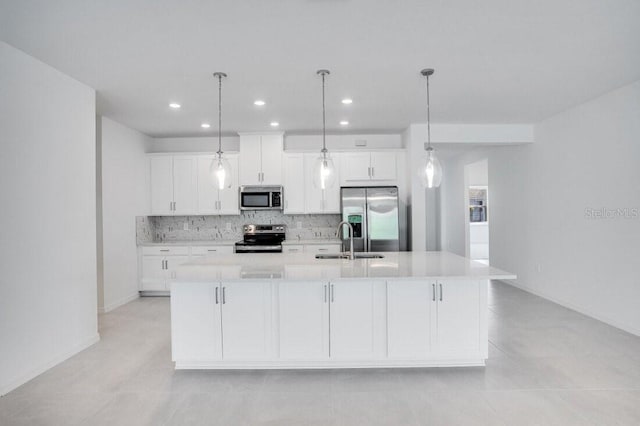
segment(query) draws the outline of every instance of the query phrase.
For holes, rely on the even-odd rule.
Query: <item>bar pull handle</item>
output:
[[[442,283],[439,284],[440,292],[440,296],[439,300],[442,301],[443,301],[443,290]]]
[[[215,304],[219,304],[219,300],[218,295],[219,289],[216,285],[215,290]]]
[[[330,298],[331,296],[331,301],[333,304],[334,300],[334,286],[335,285],[331,284],[330,293],[331,293]]]
[[[436,302],[436,284],[434,284],[436,283],[432,284],[432,301]]]
[[[327,303],[327,286],[325,283],[324,288],[324,303]]]
[[[371,167],[371,176],[372,178],[375,177],[375,168],[373,167]]]
[[[371,177],[371,167],[368,167],[368,177]]]
[[[226,304],[226,287],[222,287],[222,304]]]
[[[168,252],[171,250],[169,249],[160,249],[161,252]]]

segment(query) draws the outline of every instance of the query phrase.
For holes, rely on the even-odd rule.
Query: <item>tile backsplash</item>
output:
[[[197,241],[228,240],[240,240],[242,236],[242,227],[246,224],[284,224],[287,228],[286,232],[288,240],[328,239],[334,238],[337,226],[341,219],[340,214],[313,214],[287,215],[273,211],[248,211],[235,216],[140,216],[136,218],[136,235],[138,244],[154,242]]]

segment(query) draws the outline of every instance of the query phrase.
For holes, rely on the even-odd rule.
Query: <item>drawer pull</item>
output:
[[[168,252],[171,250],[169,249],[160,249],[161,252]]]

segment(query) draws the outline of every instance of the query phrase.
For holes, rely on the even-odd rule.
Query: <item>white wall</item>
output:
[[[49,368],[97,341],[96,282],[96,198],[95,159],[95,92],[90,88],[0,41],[0,144],[2,148],[0,159],[0,222],[4,224],[0,229],[0,395],[4,394]]]
[[[170,138],[155,138],[147,145],[147,152],[153,153],[174,152],[189,152],[193,153],[216,152],[218,149],[218,141],[217,137],[174,137]],[[224,152],[239,151],[239,136],[222,136],[222,148]]]
[[[535,143],[524,146],[475,150],[447,164],[443,190],[442,215],[448,219],[443,226],[443,247],[457,253],[463,253],[464,243],[458,230],[463,226],[463,210],[456,192],[461,190],[463,165],[487,157],[489,162],[491,264],[518,274],[516,285],[636,334],[640,335],[640,266],[640,217],[597,219],[586,218],[586,209],[640,209],[640,119],[640,81],[542,121],[535,126]]]
[[[103,304],[99,306],[100,310],[106,312],[138,297],[136,230],[135,217],[149,214],[149,174],[147,158],[145,152],[152,139],[141,133],[104,117],[100,117],[100,143],[102,179],[102,233]]]

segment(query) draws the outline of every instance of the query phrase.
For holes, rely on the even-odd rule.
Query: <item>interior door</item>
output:
[[[388,357],[396,359],[423,359],[430,354],[431,347],[431,338],[432,316],[435,312],[436,296],[436,282],[420,281],[387,281],[387,316],[388,338]]]
[[[367,201],[368,251],[374,252],[381,251],[399,251],[399,228],[398,205],[398,191],[396,187],[380,187],[378,188],[367,188],[366,192],[367,196]]]
[[[302,281],[287,281],[279,283],[279,313],[280,359],[327,359],[329,355],[329,325],[328,282]]]
[[[330,358],[335,359],[371,359],[374,355],[374,325],[375,321],[374,302],[374,293],[373,282],[356,280],[332,281],[330,287]]]
[[[222,282],[222,318],[223,340],[223,359],[265,359],[269,356],[271,333],[271,286],[270,282],[244,280],[240,282]]]
[[[480,286],[478,281],[468,280],[447,280],[437,282],[437,348],[438,352],[450,354],[461,353],[467,353],[480,350]]]
[[[180,290],[171,293],[171,328],[172,360],[177,361],[209,361],[214,359],[218,360],[222,358],[222,347],[220,313],[220,304],[219,284],[205,283],[180,283]],[[216,290],[218,294],[216,303]]]
[[[151,212],[153,215],[173,215],[172,207],[173,199],[173,160],[171,156],[150,157]]]

